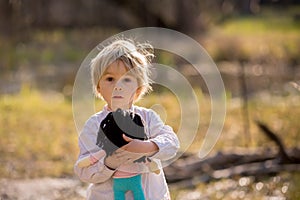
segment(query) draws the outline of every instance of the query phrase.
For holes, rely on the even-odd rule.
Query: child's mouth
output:
[[[118,95],[112,97],[115,99],[122,99],[124,97],[120,96],[116,96]]]

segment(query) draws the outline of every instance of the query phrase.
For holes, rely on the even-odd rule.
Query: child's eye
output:
[[[132,81],[131,78],[124,78],[124,80],[123,81],[128,83]]]
[[[112,82],[114,79],[112,77],[108,77],[107,76],[106,81]]]

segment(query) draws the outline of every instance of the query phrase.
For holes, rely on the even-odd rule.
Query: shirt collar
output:
[[[112,112],[111,108],[110,110],[107,104],[103,107],[103,112],[108,113]],[[129,109],[129,111],[134,112],[134,105],[132,105]]]

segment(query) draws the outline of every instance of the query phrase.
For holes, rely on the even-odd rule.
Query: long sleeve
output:
[[[87,121],[82,131],[81,132],[79,139],[79,145],[80,151],[78,159],[78,161],[83,158],[92,154],[100,150],[96,145],[97,132],[98,130],[99,125],[99,121],[97,115],[94,115]],[[107,168],[104,164],[104,158],[103,156],[98,162],[93,165],[86,167],[80,167],[78,166],[78,162],[75,164],[74,169],[75,174],[79,177],[79,179],[85,182],[92,183],[101,183],[106,181],[111,177],[114,172],[114,171]]]
[[[150,140],[156,144],[159,148],[159,151],[152,157],[162,160],[166,160],[170,159],[175,156],[179,148],[179,142],[177,137],[173,130],[170,126],[164,124],[160,118],[154,111],[150,110],[148,115],[149,119],[145,121],[148,121],[148,131],[150,136]]]

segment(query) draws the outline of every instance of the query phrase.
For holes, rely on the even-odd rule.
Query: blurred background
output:
[[[113,35],[129,29],[148,26],[169,28],[186,34],[200,43],[215,62],[222,75],[226,89],[227,115],[222,134],[211,155],[218,152],[276,152],[276,145],[264,135],[254,122],[260,120],[276,133],[288,151],[300,148],[299,120],[300,116],[300,0],[135,0],[7,0],[0,0],[0,170],[0,199],[22,199],[17,196],[18,191],[24,190],[29,193],[30,184],[25,186],[26,181],[44,178],[60,178],[66,181],[65,185],[57,186],[57,195],[48,199],[83,199],[85,184],[71,182],[67,180],[75,180],[72,168],[78,154],[77,135],[72,114],[72,89],[75,77],[81,63],[90,51],[102,41]],[[171,190],[173,199],[266,199],[274,197],[276,199],[299,199],[300,172],[284,170],[281,172],[260,177],[252,176],[240,176],[208,183],[198,183],[191,189]],[[166,52],[158,51],[155,58],[157,63],[173,66],[189,80],[197,92],[202,116],[210,116],[210,100],[201,77],[182,60],[175,57]],[[163,106],[167,115],[167,122],[177,130],[180,114],[173,109],[177,102],[175,97],[166,89],[158,88],[156,92],[150,94],[138,104],[148,107],[158,103]],[[188,151],[193,154],[198,151],[210,122],[210,117],[202,117],[200,124],[199,133]],[[38,199],[43,195],[35,191],[36,195],[42,195],[30,199]],[[96,104],[101,108],[103,101]]]

